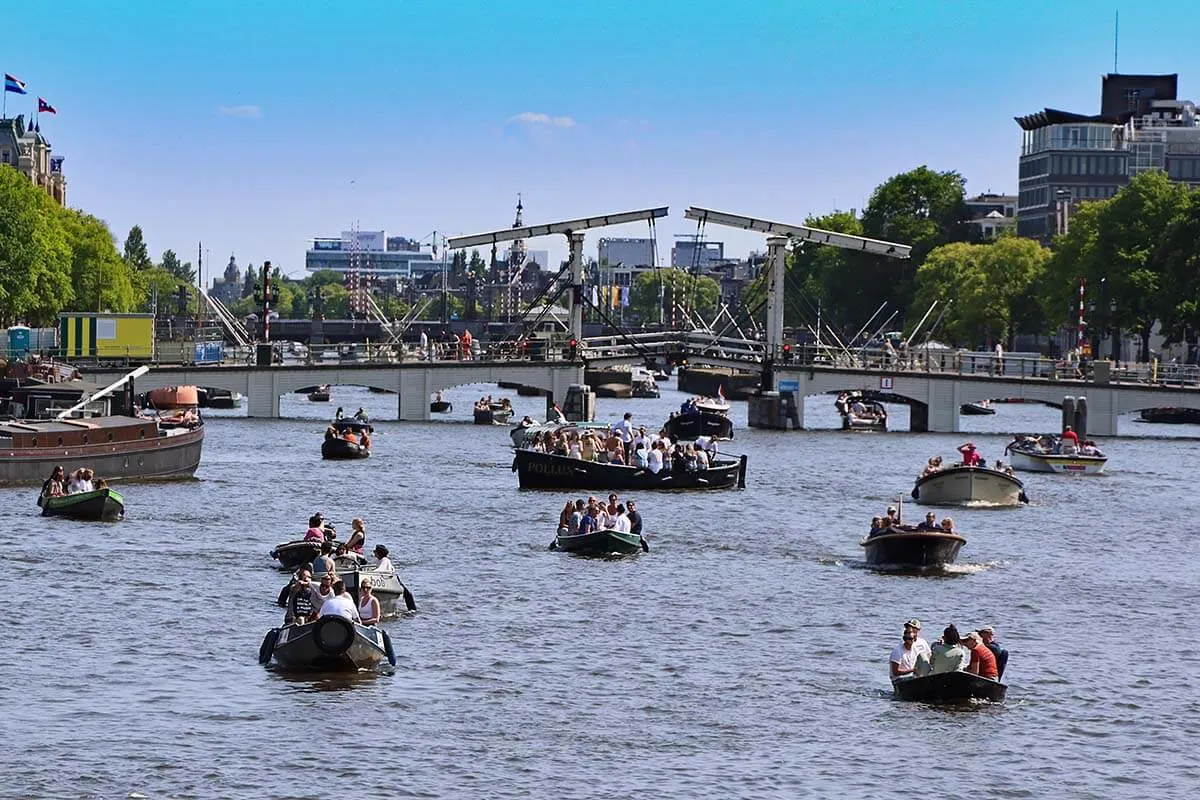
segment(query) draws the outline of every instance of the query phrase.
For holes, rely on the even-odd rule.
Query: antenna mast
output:
[[[1114,63],[1113,72],[1118,74],[1118,56],[1119,34],[1119,8],[1115,10],[1114,27]]]

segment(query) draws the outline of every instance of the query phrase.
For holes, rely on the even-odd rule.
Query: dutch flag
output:
[[[26,94],[26,84],[14,76],[10,74],[5,73],[4,78],[5,80],[4,91],[20,94]]]

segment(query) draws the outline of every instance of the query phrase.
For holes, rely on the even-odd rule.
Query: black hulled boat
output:
[[[341,460],[360,459],[370,457],[370,447],[362,444],[364,434],[369,434],[373,432],[373,428],[369,423],[353,418],[335,419],[331,424],[337,435],[333,436],[327,432],[322,444],[321,452],[324,459]],[[343,438],[347,432],[355,434],[356,441],[351,441]]]
[[[38,504],[42,509],[42,516],[56,516],[85,521],[102,521],[113,522],[123,520],[124,508],[123,496],[118,492],[110,488],[101,488],[91,491],[53,497],[48,495],[39,495]]]
[[[583,534],[569,534],[561,531],[557,536],[552,548],[582,555],[597,555],[630,554],[649,550],[648,545],[640,534],[618,531],[614,529],[601,529]]]
[[[1138,421],[1143,422],[1169,424],[1200,424],[1200,409],[1184,407],[1159,407],[1140,410]]]
[[[859,544],[865,549],[865,559],[868,566],[901,570],[921,570],[938,568],[954,562],[959,551],[965,542],[965,538],[955,533],[931,530],[920,530],[913,526],[904,525],[887,528],[862,540]]]
[[[297,540],[281,543],[271,550],[270,556],[278,561],[280,568],[293,571],[302,565],[311,562],[320,555],[322,541],[311,540]]]
[[[291,624],[268,631],[260,647],[259,663],[266,664],[273,659],[281,669],[313,671],[353,671],[376,668],[385,661],[394,666],[396,661],[391,639],[385,631],[373,626],[363,626],[343,617],[330,615],[302,624]]]
[[[745,488],[746,456],[736,460],[719,458],[706,469],[694,472],[679,470],[652,472],[646,468],[585,461],[575,458],[527,450],[516,450],[512,470],[518,474],[520,488],[553,490],[570,489],[623,491],[652,490],[696,490]]]
[[[895,696],[901,700],[931,703],[954,703],[981,700],[1000,702],[1005,699],[1007,686],[994,679],[987,678],[963,671],[954,671],[929,675],[921,677],[901,677],[892,681]]]

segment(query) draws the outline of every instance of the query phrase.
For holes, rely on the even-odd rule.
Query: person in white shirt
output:
[[[380,572],[395,572],[394,567],[389,558],[389,551],[387,547],[381,544],[377,544],[374,549],[373,553],[377,560],[377,564],[375,565],[375,569]]]
[[[920,636],[921,624],[919,620],[914,618],[909,620],[904,623],[904,634],[910,633],[914,636],[913,649],[919,656],[923,654],[927,660],[931,654],[931,648],[928,642]]]
[[[647,467],[651,472],[656,474],[662,470],[664,465],[663,454],[661,447],[656,442],[647,455]]]
[[[912,676],[916,668],[918,658],[918,654],[914,646],[916,634],[907,628],[903,635],[903,641],[894,648],[890,657],[890,674],[892,679]]]
[[[615,518],[615,531],[623,533],[631,533],[631,523],[627,515],[625,504],[619,504],[617,508],[618,513]]]
[[[331,616],[341,616],[359,624],[361,620],[357,607],[352,597],[346,590],[344,582],[339,579],[334,582],[332,587],[334,596],[324,601],[318,612],[318,617]]]
[[[429,347],[429,340],[427,334],[423,329],[420,334],[419,347],[420,351],[419,356],[420,359],[426,359],[430,358]]]

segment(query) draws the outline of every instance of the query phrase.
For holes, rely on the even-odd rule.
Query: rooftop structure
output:
[[[61,206],[66,204],[66,180],[62,170],[63,156],[51,156],[52,147],[40,132],[40,125],[27,126],[23,114],[16,117],[0,119],[0,166],[5,165],[18,170],[36,186],[42,189]]]

